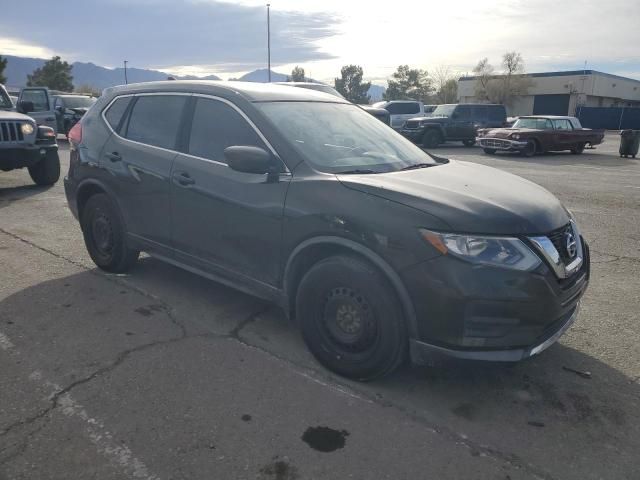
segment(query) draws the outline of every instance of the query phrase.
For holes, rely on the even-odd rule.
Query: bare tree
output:
[[[435,89],[435,99],[439,104],[454,103],[457,99],[457,82],[456,77],[449,66],[441,65],[432,70],[431,75]]]
[[[515,96],[526,95],[533,83],[530,77],[525,74],[524,61],[520,53],[513,51],[504,54],[502,61],[502,70],[500,74],[496,75],[493,67],[489,63],[487,58],[482,59],[473,70],[477,77],[476,86],[476,97],[483,101],[508,105],[512,103]]]
[[[475,96],[483,101],[489,101],[489,84],[494,75],[494,69],[486,56],[474,67],[473,72],[477,78]]]

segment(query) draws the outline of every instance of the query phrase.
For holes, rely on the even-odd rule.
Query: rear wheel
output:
[[[528,140],[526,145],[525,148],[521,151],[521,155],[525,156],[526,157],[532,157],[536,154],[537,150],[537,146],[535,141],[533,140]]]
[[[484,148],[483,150],[485,154],[493,155],[495,154],[497,150],[496,149],[488,148]]]
[[[308,271],[301,281],[296,298],[296,316],[299,320],[304,340],[311,352],[322,365],[340,375],[360,380],[369,380],[389,374],[398,367],[406,357],[407,337],[402,310],[391,285],[379,271],[366,262],[354,257],[340,255],[321,260]]]
[[[571,149],[571,153],[574,154],[582,154],[585,148],[585,143],[579,143],[572,147]]]
[[[60,163],[57,151],[53,150],[48,150],[44,158],[34,165],[28,168],[29,173],[33,181],[38,185],[42,185],[42,186],[55,184],[59,180],[60,174]]]
[[[425,132],[423,136],[422,144],[424,148],[434,148],[444,141],[442,137],[441,133],[434,129],[430,129]]]
[[[465,147],[471,147],[475,145],[475,140],[463,140],[462,142]]]
[[[116,206],[106,194],[95,194],[88,199],[82,210],[81,219],[81,225],[86,247],[93,261],[99,268],[112,273],[123,273],[130,269],[135,263],[139,255],[139,251],[129,248],[126,243],[126,234],[123,223]]]

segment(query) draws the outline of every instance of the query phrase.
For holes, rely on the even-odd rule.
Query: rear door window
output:
[[[488,117],[488,110],[489,110],[488,106],[484,105],[478,105],[472,107],[472,117],[474,121],[478,121],[483,122],[487,121]]]
[[[49,111],[49,106],[48,95],[44,89],[25,89],[22,93],[20,99],[23,101],[29,101],[33,103],[34,110],[32,111],[36,112]]]
[[[567,119],[556,119],[558,120],[553,120],[554,128],[557,130],[570,130],[572,129],[571,125]]]
[[[264,144],[254,129],[240,113],[227,104],[217,100],[202,98],[198,98],[195,107],[188,146],[188,154],[226,164],[223,150],[230,146],[254,146],[262,148],[266,148]]]
[[[182,120],[183,111],[186,104],[187,96],[169,95],[148,95],[138,97],[130,115],[126,135],[127,139],[145,144],[167,149],[175,149],[178,131]]]
[[[471,107],[462,105],[463,106],[458,106],[455,110],[457,120],[470,120],[471,118]]]
[[[416,102],[410,102],[401,104],[399,105],[402,105],[402,111],[399,113],[406,114],[418,114],[420,111],[420,105]]]
[[[119,97],[108,108],[105,113],[105,118],[108,123],[114,131],[118,132],[120,127],[123,116],[133,97]]]
[[[504,121],[506,118],[506,111],[504,107],[499,105],[495,105],[497,106],[490,106],[489,109],[489,120],[494,121]]]

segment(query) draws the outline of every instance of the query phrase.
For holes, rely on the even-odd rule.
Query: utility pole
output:
[[[271,62],[270,41],[270,4],[267,4],[267,33],[268,61],[268,82],[271,83]]]
[[[124,60],[124,68],[125,84],[128,84],[127,71],[127,65],[128,61],[126,60]]]

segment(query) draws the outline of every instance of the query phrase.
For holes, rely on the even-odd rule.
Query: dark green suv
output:
[[[429,117],[418,117],[406,121],[401,131],[402,135],[426,148],[433,148],[447,141],[461,141],[464,145],[469,147],[475,144],[477,128],[493,128],[505,126],[506,118],[506,111],[504,105],[496,104],[445,104],[437,107]]]

